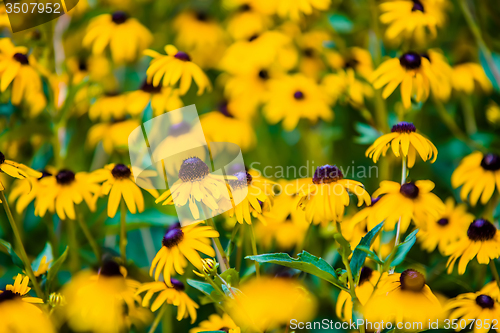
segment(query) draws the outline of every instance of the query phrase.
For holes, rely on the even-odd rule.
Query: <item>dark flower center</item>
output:
[[[230,111],[229,111],[227,102],[224,102],[220,104],[219,108],[219,112],[221,113],[225,116],[231,118],[233,118],[233,116]]]
[[[372,206],[376,204],[380,199],[380,197],[375,197],[377,198],[372,198],[371,201],[371,205],[369,206]]]
[[[421,52],[421,57],[426,58],[430,63],[431,61],[429,54],[426,52],[422,53]]]
[[[242,171],[240,172],[235,173],[232,175],[238,178],[236,180],[232,179],[228,180],[229,185],[234,189],[241,188],[252,183],[252,176],[247,172]]]
[[[316,169],[312,180],[314,184],[329,183],[339,180],[343,179],[343,175],[340,169],[335,165],[323,165],[325,166],[321,166]]]
[[[110,97],[115,97],[120,95],[119,92],[115,91],[107,91],[106,93],[105,91],[105,96]]]
[[[418,53],[414,52],[408,52],[404,54],[399,58],[400,61],[400,65],[409,70],[412,69],[416,69],[420,68],[421,64],[421,57]]]
[[[0,164],[3,164],[5,161],[5,156],[1,151],[0,153]]]
[[[409,269],[401,273],[400,280],[401,288],[404,290],[412,291],[416,292],[420,291],[424,288],[425,284],[425,280],[424,276],[420,273],[414,270],[410,269]]]
[[[179,51],[173,56],[176,58],[183,61],[191,61],[191,60],[190,56],[186,53],[181,51]]]
[[[490,309],[494,307],[495,303],[492,297],[483,294],[476,297],[476,304],[480,306],[482,309],[486,308]]]
[[[122,179],[129,178],[131,175],[131,171],[126,165],[122,164],[116,164],[112,170],[111,172],[114,178],[118,179]]]
[[[392,127],[391,132],[406,133],[416,132],[416,128],[413,123],[405,122],[400,122]]]
[[[197,12],[196,16],[197,20],[204,22],[208,21],[208,15],[204,12]]]
[[[364,266],[363,266],[360,273],[359,284],[360,285],[370,279],[373,273],[373,271],[370,267]]]
[[[116,24],[121,24],[127,21],[128,17],[128,14],[122,11],[117,11],[112,14],[112,21]]]
[[[218,331],[220,331],[228,333],[230,329],[231,328],[225,327],[221,327],[223,328],[219,328]]]
[[[29,63],[28,56],[26,54],[20,53],[15,53],[13,57],[14,59],[23,65],[28,65]]]
[[[424,8],[422,3],[418,0],[413,0],[413,4],[412,11],[419,11],[424,12]]]
[[[80,59],[78,63],[78,69],[81,71],[87,71],[88,69],[87,63],[85,59]]]
[[[171,277],[171,282],[174,288],[175,289],[179,291],[184,291],[185,289],[184,283],[176,279],[172,278]]]
[[[268,80],[269,78],[269,74],[267,70],[260,70],[258,74],[259,78],[261,78],[263,80]]]
[[[301,100],[304,99],[304,95],[303,92],[299,91],[296,91],[293,96],[295,96],[293,97],[297,100]]]
[[[182,181],[187,182],[197,181],[201,180],[206,177],[210,173],[209,168],[206,163],[197,157],[190,157],[192,158],[185,159],[182,164],[179,171],[179,177]]]
[[[303,53],[305,57],[309,57],[310,58],[314,56],[314,49],[310,48],[307,48],[303,50]]]
[[[20,296],[19,295],[10,290],[5,290],[1,293],[0,294],[0,303],[4,301],[13,300]]]
[[[99,275],[111,277],[118,276],[123,276],[121,271],[120,270],[120,265],[116,262],[113,260],[108,260],[103,263],[103,264],[99,270]]]
[[[188,133],[191,129],[191,127],[189,123],[183,121],[176,124],[174,124],[170,127],[169,131],[169,135],[176,137]]]
[[[249,11],[251,10],[251,6],[248,4],[244,4],[240,6],[239,9],[240,12],[244,12]]]
[[[251,42],[257,39],[259,36],[260,35],[256,34],[248,38],[248,41]]]
[[[75,180],[75,175],[72,171],[64,169],[64,170],[59,171],[59,172],[56,176],[56,180],[58,184],[63,185],[67,185],[71,183]]]
[[[411,199],[414,199],[418,197],[419,191],[418,187],[412,182],[408,183],[401,185],[400,189],[400,193],[404,196]]]
[[[42,175],[39,179],[38,177],[39,180],[43,178],[48,176],[52,176],[52,174],[45,170],[44,170],[39,171],[43,174]]]
[[[148,93],[154,94],[156,93],[160,93],[161,91],[161,85],[155,86],[153,84],[149,83],[146,81],[144,81],[141,86],[140,89],[145,92]]]
[[[473,221],[468,228],[467,235],[471,241],[485,241],[493,239],[495,237],[497,230],[495,226],[492,223],[485,219],[478,219]]]
[[[353,68],[351,69],[356,69],[356,68],[359,63],[359,61],[355,59],[351,58],[347,60],[346,60],[344,65],[344,69]]]
[[[184,236],[184,234],[180,227],[180,224],[177,223],[170,227],[167,231],[162,240],[163,247],[164,246],[168,248],[171,248],[179,244],[182,240]]]
[[[447,218],[442,218],[438,220],[437,223],[437,224],[441,226],[445,226],[449,224],[449,219]]]
[[[495,171],[500,170],[500,156],[495,154],[489,153],[488,152],[483,158],[481,162],[481,167],[486,170],[491,171]]]

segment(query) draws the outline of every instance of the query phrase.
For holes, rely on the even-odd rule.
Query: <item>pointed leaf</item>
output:
[[[395,248],[395,253],[393,249],[394,254],[391,254],[390,259],[391,257],[390,263],[386,263],[386,265],[389,265],[393,267],[400,265],[404,260],[416,241],[416,234],[417,234],[419,230],[417,229],[414,231],[405,238],[404,242],[400,244]]]
[[[211,297],[211,293],[215,290],[209,283],[202,282],[197,280],[190,279],[187,279],[187,283],[192,287],[200,291],[207,296]]]
[[[6,254],[10,255],[12,261],[15,265],[24,270],[26,268],[25,267],[22,261],[12,247],[10,243],[4,240],[0,239],[0,250],[6,253]]]
[[[62,265],[65,261],[68,255],[68,248],[67,246],[65,250],[59,258],[52,263],[52,265],[47,274],[47,283],[46,281],[47,290],[51,291],[51,287],[53,282],[57,275]]]
[[[360,249],[364,247],[370,248],[374,240],[380,231],[384,223],[382,222],[373,228],[361,239],[359,243],[354,250],[350,263],[350,267],[353,275],[354,281],[358,282],[359,274],[363,266],[367,256],[367,252]]]

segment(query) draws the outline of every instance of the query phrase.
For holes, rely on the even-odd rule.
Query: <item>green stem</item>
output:
[[[235,267],[236,271],[240,272],[241,268],[242,261],[243,257],[243,247],[245,243],[245,229],[242,225],[240,236],[239,242],[238,240],[237,244],[236,263]]]
[[[121,257],[124,264],[126,263],[126,252],[127,240],[126,219],[127,209],[124,201],[122,198],[121,202],[120,213],[120,238],[119,245]]]
[[[164,304],[158,312],[148,332],[150,333],[154,333],[160,322],[167,307],[171,305],[165,304]]]
[[[173,307],[167,306],[166,307],[164,314],[163,312],[162,331],[164,333],[170,333],[174,331],[173,326]]]
[[[55,233],[54,229],[53,216],[52,214],[47,214],[44,219],[46,222],[49,237],[51,244],[52,250],[52,254],[54,258],[58,258],[59,246],[58,240]]]
[[[240,227],[240,223],[236,223],[233,228],[232,232],[231,237],[228,244],[226,248],[226,251],[228,259],[230,259],[234,246],[234,240],[238,231]]]
[[[475,117],[474,110],[470,96],[463,94],[461,97],[462,106],[464,114],[464,121],[467,134],[470,136],[476,133],[477,133],[477,126]]]
[[[70,268],[71,272],[75,273],[80,269],[79,248],[78,240],[76,234],[75,220],[68,219],[64,221],[68,222],[67,223],[68,242],[70,258]]]
[[[38,297],[44,299],[44,294],[41,289],[36,278],[32,269],[31,264],[23,244],[18,227],[14,219],[6,198],[4,194],[4,191],[0,191],[0,198],[13,232],[24,266],[27,274],[32,283],[36,293]]]
[[[225,251],[224,250],[219,237],[212,238],[212,239],[215,245],[217,251],[218,259],[219,265],[220,263],[221,272],[223,272],[229,268],[229,261]],[[207,218],[206,223],[216,231],[217,231],[217,229],[214,222],[212,218]],[[207,214],[204,215],[208,216]]]
[[[407,168],[407,157],[403,156],[402,159],[402,168],[401,181],[401,185],[405,184],[406,182]],[[401,230],[401,217],[400,217],[397,223],[396,229],[395,246],[394,244],[395,248],[399,243],[400,234]],[[388,273],[393,274],[395,270],[395,267],[391,267],[390,272]]]
[[[500,277],[495,264],[494,260],[492,259],[490,262],[490,268],[493,276],[499,288],[500,288]]]
[[[92,249],[96,258],[99,263],[101,262],[100,248],[96,241],[92,235],[83,218],[82,214],[78,211],[78,220],[77,218],[80,227],[84,233],[84,234]]]
[[[254,255],[258,255],[257,247],[256,242],[255,232],[254,231],[253,224],[249,225],[248,225],[250,229],[250,237],[251,241],[252,253]],[[260,275],[260,267],[258,262],[256,261],[254,261],[256,273],[256,275],[259,279]]]

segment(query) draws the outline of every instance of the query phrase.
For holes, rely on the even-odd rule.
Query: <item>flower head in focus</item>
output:
[[[43,178],[47,176],[51,176],[52,174],[45,170],[41,170],[42,176],[38,178],[39,177],[30,177],[28,182],[23,179],[19,179],[14,182],[10,192],[9,199],[11,201],[16,201],[16,212],[20,214],[20,213],[24,211],[31,202],[34,201],[40,189],[39,181]]]
[[[22,274],[18,274],[15,279],[14,284],[10,284],[6,285],[4,292],[11,292],[16,296],[21,297],[21,300],[28,303],[40,304],[44,303],[42,299],[37,297],[30,297],[28,293],[32,289],[28,285],[30,281],[29,276],[23,276]],[[0,296],[1,298],[1,293]]]

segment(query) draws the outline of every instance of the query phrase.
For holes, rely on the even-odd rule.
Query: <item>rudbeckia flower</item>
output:
[[[332,99],[334,104],[339,100],[344,100],[346,101],[355,107],[360,108],[364,106],[365,98],[369,98],[373,96],[373,89],[370,84],[357,78],[354,70],[350,68],[346,68],[345,70],[340,70],[334,74],[329,74],[324,77],[321,84],[325,91]]]
[[[16,201],[16,211],[19,215],[24,211],[31,202],[34,201],[40,189],[39,181],[44,177],[53,175],[49,172],[42,170],[42,176],[38,178],[34,177],[30,177],[29,182],[19,179],[14,182],[9,195],[9,200]]]
[[[254,35],[259,34],[267,30],[272,24],[272,19],[270,16],[274,13],[273,3],[265,0],[223,0],[223,5],[229,9],[234,10],[230,17],[226,29],[235,40],[247,39]]]
[[[475,85],[478,85],[484,92],[489,93],[492,89],[492,85],[490,81],[486,75],[483,67],[479,64],[469,62],[471,63],[464,63],[453,66],[451,81],[453,86],[453,89],[460,93],[461,92],[471,95],[474,91]]]
[[[500,318],[500,303],[490,294],[482,290],[475,293],[468,293],[462,294],[450,300],[445,307],[450,312],[448,319],[452,322],[459,322],[464,320],[468,323],[467,328],[471,329],[470,324],[472,321],[473,328],[472,332],[477,333],[487,333],[490,329],[495,329],[491,320]],[[458,325],[455,331],[460,331],[466,327]],[[500,329],[496,328],[496,332]],[[490,322],[488,326],[488,321]]]
[[[116,121],[109,123],[99,123],[92,126],[89,130],[87,136],[87,142],[88,146],[93,148],[101,141],[104,151],[110,155],[115,151],[122,152],[120,151],[126,152],[128,148],[128,137],[132,131],[141,125],[139,121],[134,119],[126,119],[128,120]]]
[[[324,30],[312,30],[299,35],[295,38],[297,41],[301,55],[299,65],[299,71],[306,76],[317,80],[322,72],[327,68],[324,60],[324,53],[328,50],[325,46],[326,43],[332,41],[330,34]]]
[[[47,256],[43,256],[41,259],[37,269],[34,271],[35,277],[38,277],[48,272],[50,264],[51,264],[52,260],[47,261]]]
[[[133,91],[127,94],[126,108],[129,114],[134,115],[138,115],[150,104],[153,111],[153,116],[158,116],[167,112],[178,109],[184,106],[184,104],[180,98],[178,89],[174,89],[170,87],[164,87],[160,86],[156,87],[144,81],[139,90]]]
[[[196,64],[192,62],[190,57],[187,53],[180,51],[173,45],[168,45],[164,47],[167,55],[162,55],[154,50],[146,50],[144,54],[153,58],[147,70],[147,82],[157,87],[161,82],[163,86],[175,86],[179,81],[179,91],[180,95],[185,95],[190,88],[192,79],[197,84],[198,88],[197,94],[200,95],[206,90],[211,91],[211,84],[207,76]]]
[[[378,221],[375,214],[376,210],[375,204],[380,200],[380,197],[372,197],[369,205],[353,215],[349,222],[354,225],[361,224],[365,224],[367,229],[370,230],[376,226]]]
[[[170,286],[161,281],[145,283],[138,288],[136,295],[140,294],[147,291],[142,301],[142,307],[150,307],[151,311],[155,312],[162,306],[167,306],[163,304],[171,304],[177,307],[177,320],[180,321],[185,318],[191,317],[191,325],[196,321],[197,315],[196,311],[199,307],[185,292],[185,285],[181,281],[171,278],[170,281]],[[151,305],[150,302],[155,293],[159,293]]]
[[[436,219],[444,212],[445,206],[438,196],[431,192],[435,185],[431,180],[419,180],[415,182],[408,182],[402,185],[396,182],[390,181],[382,181],[379,188],[373,194],[374,197],[383,195],[375,206],[375,217],[378,222],[385,221],[384,225],[384,229],[388,231],[392,231],[400,219],[401,232],[403,233],[407,230],[412,219],[418,227],[425,229],[427,219],[431,218]]]
[[[199,323],[198,326],[190,330],[189,333],[199,333],[211,331],[217,331],[224,330],[224,332],[233,333],[240,333],[241,331],[234,322],[228,314],[224,313],[222,316],[215,314],[210,315],[207,320],[205,320]]]
[[[418,323],[419,327],[427,328],[430,322],[443,318],[443,310],[439,301],[427,285],[424,277],[421,273],[411,269],[409,269],[400,274],[396,273],[389,275],[379,283],[378,289],[373,297],[365,306],[363,312],[367,321],[374,323],[382,321],[396,323]]]
[[[104,182],[101,187],[100,191],[95,194],[98,195],[104,194],[109,196],[107,207],[108,216],[112,218],[115,216],[122,198],[131,214],[144,212],[144,199],[141,190],[136,184],[130,168],[122,164],[110,164],[101,169],[97,170],[91,173],[89,177],[94,182],[100,183]],[[155,199],[159,195],[156,189],[146,189]],[[147,179],[141,179],[141,181],[147,182]]]
[[[292,131],[298,124],[301,118],[307,119],[314,123],[321,119],[325,121],[331,121],[333,118],[333,113],[328,104],[328,98],[321,88],[311,79],[299,74],[286,77],[270,82],[269,89],[269,98],[264,107],[263,112],[269,123],[275,124],[281,121],[283,128],[287,131]]]
[[[412,96],[418,102],[426,100],[429,95],[430,86],[440,84],[436,77],[428,59],[415,52],[407,52],[398,58],[393,58],[388,60],[383,63],[370,75],[370,79],[375,89],[379,89],[385,86],[381,96],[386,100],[400,84],[401,95],[403,104],[406,109],[410,108]]]
[[[326,225],[330,222],[341,222],[343,219],[345,207],[349,205],[350,200],[349,195],[351,193],[355,194],[358,199],[358,207],[364,203],[371,204],[371,198],[364,188],[363,184],[355,180],[345,179],[340,169],[334,165],[325,165],[317,168],[309,185],[306,190],[302,190],[297,194],[300,196],[299,207],[305,210],[306,220],[310,223]]]
[[[444,254],[450,256],[447,263],[448,269],[448,274],[451,274],[453,270],[455,262],[460,258],[458,268],[458,273],[461,275],[465,273],[468,264],[475,256],[480,264],[489,264],[490,260],[496,259],[500,257],[500,234],[494,224],[485,219],[475,219],[470,225],[467,231],[466,236],[456,243],[449,245]]]
[[[437,36],[437,29],[443,26],[445,22],[444,5],[445,1],[429,0],[397,0],[395,1],[387,1],[379,5],[381,12],[380,21],[385,24],[389,25],[386,31],[385,35],[388,40],[393,40],[399,37],[410,39],[415,38],[420,44],[426,39],[426,28],[430,31],[432,39]]]
[[[276,3],[276,12],[280,17],[285,18],[289,18],[294,21],[300,20],[303,15],[311,15],[315,11],[323,11],[327,10],[330,6],[331,0],[309,0],[299,1],[277,0]]]
[[[135,61],[150,44],[152,41],[152,34],[138,21],[122,11],[117,11],[112,14],[106,14],[100,15],[92,19],[87,28],[87,31],[82,43],[84,47],[92,48],[92,53],[98,55],[103,53],[108,45],[110,50],[113,61],[118,64]]]
[[[452,87],[452,74],[453,70],[446,59],[444,55],[436,50],[429,50],[426,52],[421,54],[421,56],[429,60],[430,65],[430,69],[432,70],[436,80],[429,80],[431,90],[434,96],[441,100],[446,101],[450,98]]]
[[[345,70],[350,69],[354,70],[356,74],[367,80],[373,71],[373,61],[371,55],[369,51],[358,47],[351,47],[341,54],[336,52],[327,53],[327,62],[333,69],[338,70]]]
[[[14,178],[21,179],[26,179],[30,182],[32,177],[41,177],[42,173],[34,170],[24,165],[10,160],[6,160],[4,154],[0,152],[0,171]],[[0,181],[0,190],[4,190],[3,184]]]
[[[64,169],[58,172],[56,176],[47,176],[39,180],[40,190],[35,201],[35,215],[44,217],[48,209],[51,213],[56,212],[60,219],[64,219],[68,218],[74,220],[76,216],[74,205],[85,201],[91,211],[95,211],[95,203],[92,196],[99,191],[99,185],[95,183],[90,182],[87,173],[81,172],[76,174],[70,170]]]
[[[455,205],[453,198],[448,198],[445,203],[445,210],[437,219],[433,218],[427,221],[425,229],[418,232],[417,237],[421,243],[422,248],[430,252],[434,251],[437,247],[441,254],[444,254],[450,245],[458,241],[465,236],[465,231],[474,219],[472,214],[467,213],[467,207],[463,204]]]
[[[205,12],[201,11],[196,12],[192,11],[184,11],[176,16],[176,17],[173,21],[173,27],[177,35],[175,41],[176,45],[183,49],[190,50],[200,48],[211,48],[224,42],[225,34],[221,26]]]
[[[161,273],[163,272],[164,281],[169,287],[173,287],[171,280],[171,274],[176,272],[182,276],[189,261],[194,267],[200,271],[202,270],[202,261],[198,251],[210,257],[215,257],[215,251],[210,245],[210,238],[219,237],[219,233],[208,226],[203,226],[198,223],[194,223],[183,227],[179,224],[175,224],[168,228],[162,240],[162,246],[154,258],[149,272],[150,276],[154,276],[155,280],[158,281]]]
[[[484,154],[480,152],[475,152],[465,157],[457,168],[453,173],[451,179],[452,186],[455,188],[462,186],[460,194],[462,200],[466,200],[468,196],[472,206],[476,205],[480,197],[483,205],[489,201],[495,190],[495,183],[498,192],[500,189],[500,156],[492,153]]]
[[[89,110],[89,118],[94,121],[99,120],[103,121],[118,120],[123,119],[127,114],[128,100],[126,94],[121,94],[114,92],[108,92],[102,96],[97,99],[91,106]]]
[[[432,163],[434,163],[437,157],[438,151],[432,142],[420,134],[416,133],[416,128],[412,123],[404,122],[400,122],[392,127],[391,133],[383,135],[380,137],[366,150],[365,155],[370,158],[376,163],[381,155],[385,156],[390,147],[396,157],[408,158],[408,167],[410,168],[414,166],[417,152],[424,162],[428,160]]]
[[[17,296],[21,297],[21,300],[28,303],[33,303],[40,304],[44,303],[42,299],[37,297],[32,297],[26,296],[31,289],[28,285],[30,280],[28,276],[24,276],[21,274],[17,274],[14,284],[10,284],[6,285],[5,290],[10,292]],[[0,296],[1,299],[1,293]]]

